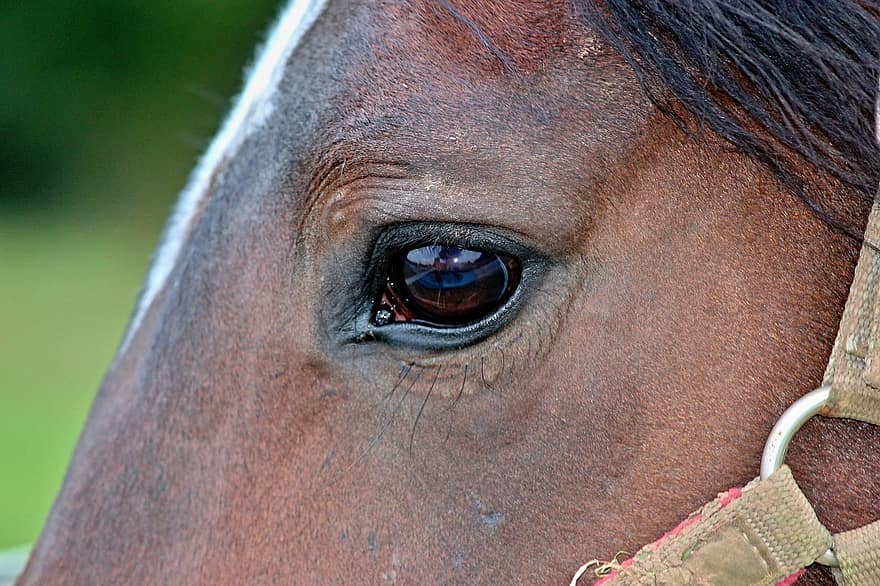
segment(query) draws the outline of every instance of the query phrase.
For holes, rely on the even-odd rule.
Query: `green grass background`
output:
[[[35,0],[0,5],[0,166],[0,549],[34,542],[60,483],[97,387],[119,343],[164,220],[193,163],[217,127],[242,79],[241,72],[278,7],[276,0],[162,0],[141,4],[126,0]]]
[[[149,254],[146,240],[133,240],[109,226],[88,226],[74,224],[0,225],[0,284],[0,370],[3,374],[0,396],[0,460],[3,480],[0,484],[0,548],[31,542],[36,536],[56,490],[104,369],[113,355]]]

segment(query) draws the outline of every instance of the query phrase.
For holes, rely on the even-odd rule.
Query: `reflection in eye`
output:
[[[384,325],[393,322],[415,321],[439,327],[455,327],[477,322],[491,315],[506,302],[519,284],[521,273],[521,263],[513,256],[446,245],[431,245],[408,250],[392,259],[388,272],[386,289],[381,302],[374,315],[375,325]]]

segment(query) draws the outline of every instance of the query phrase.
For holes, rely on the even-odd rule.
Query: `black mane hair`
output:
[[[574,0],[577,12],[631,64],[652,101],[684,123],[675,113],[678,104],[738,149],[765,164],[832,224],[851,232],[826,215],[803,189],[803,176],[796,170],[806,161],[819,170],[832,174],[843,184],[872,199],[880,182],[880,157],[875,136],[875,114],[880,76],[880,0]]]

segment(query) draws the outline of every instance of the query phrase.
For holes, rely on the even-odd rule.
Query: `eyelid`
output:
[[[373,258],[380,255],[388,256],[402,252],[406,249],[424,246],[449,245],[517,256],[522,259],[542,259],[547,256],[529,243],[525,243],[525,238],[518,234],[505,229],[464,223],[460,224],[432,222],[408,222],[387,226],[376,238],[372,247]]]
[[[364,294],[373,298],[378,295],[384,285],[384,276],[387,272],[390,260],[408,248],[435,245],[459,245],[491,252],[512,255],[518,258],[525,266],[532,263],[539,264],[546,261],[547,256],[529,244],[523,244],[521,235],[502,228],[463,223],[457,224],[442,222],[405,222],[385,226],[374,238],[369,250],[362,282],[365,286]]]

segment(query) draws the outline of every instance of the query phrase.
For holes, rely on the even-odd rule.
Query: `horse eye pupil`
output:
[[[388,290],[399,312],[408,318],[401,321],[419,321],[432,325],[452,327],[472,323],[489,316],[508,300],[520,282],[521,268],[519,261],[512,256],[448,245],[433,245],[410,249],[392,259],[388,280]]]

